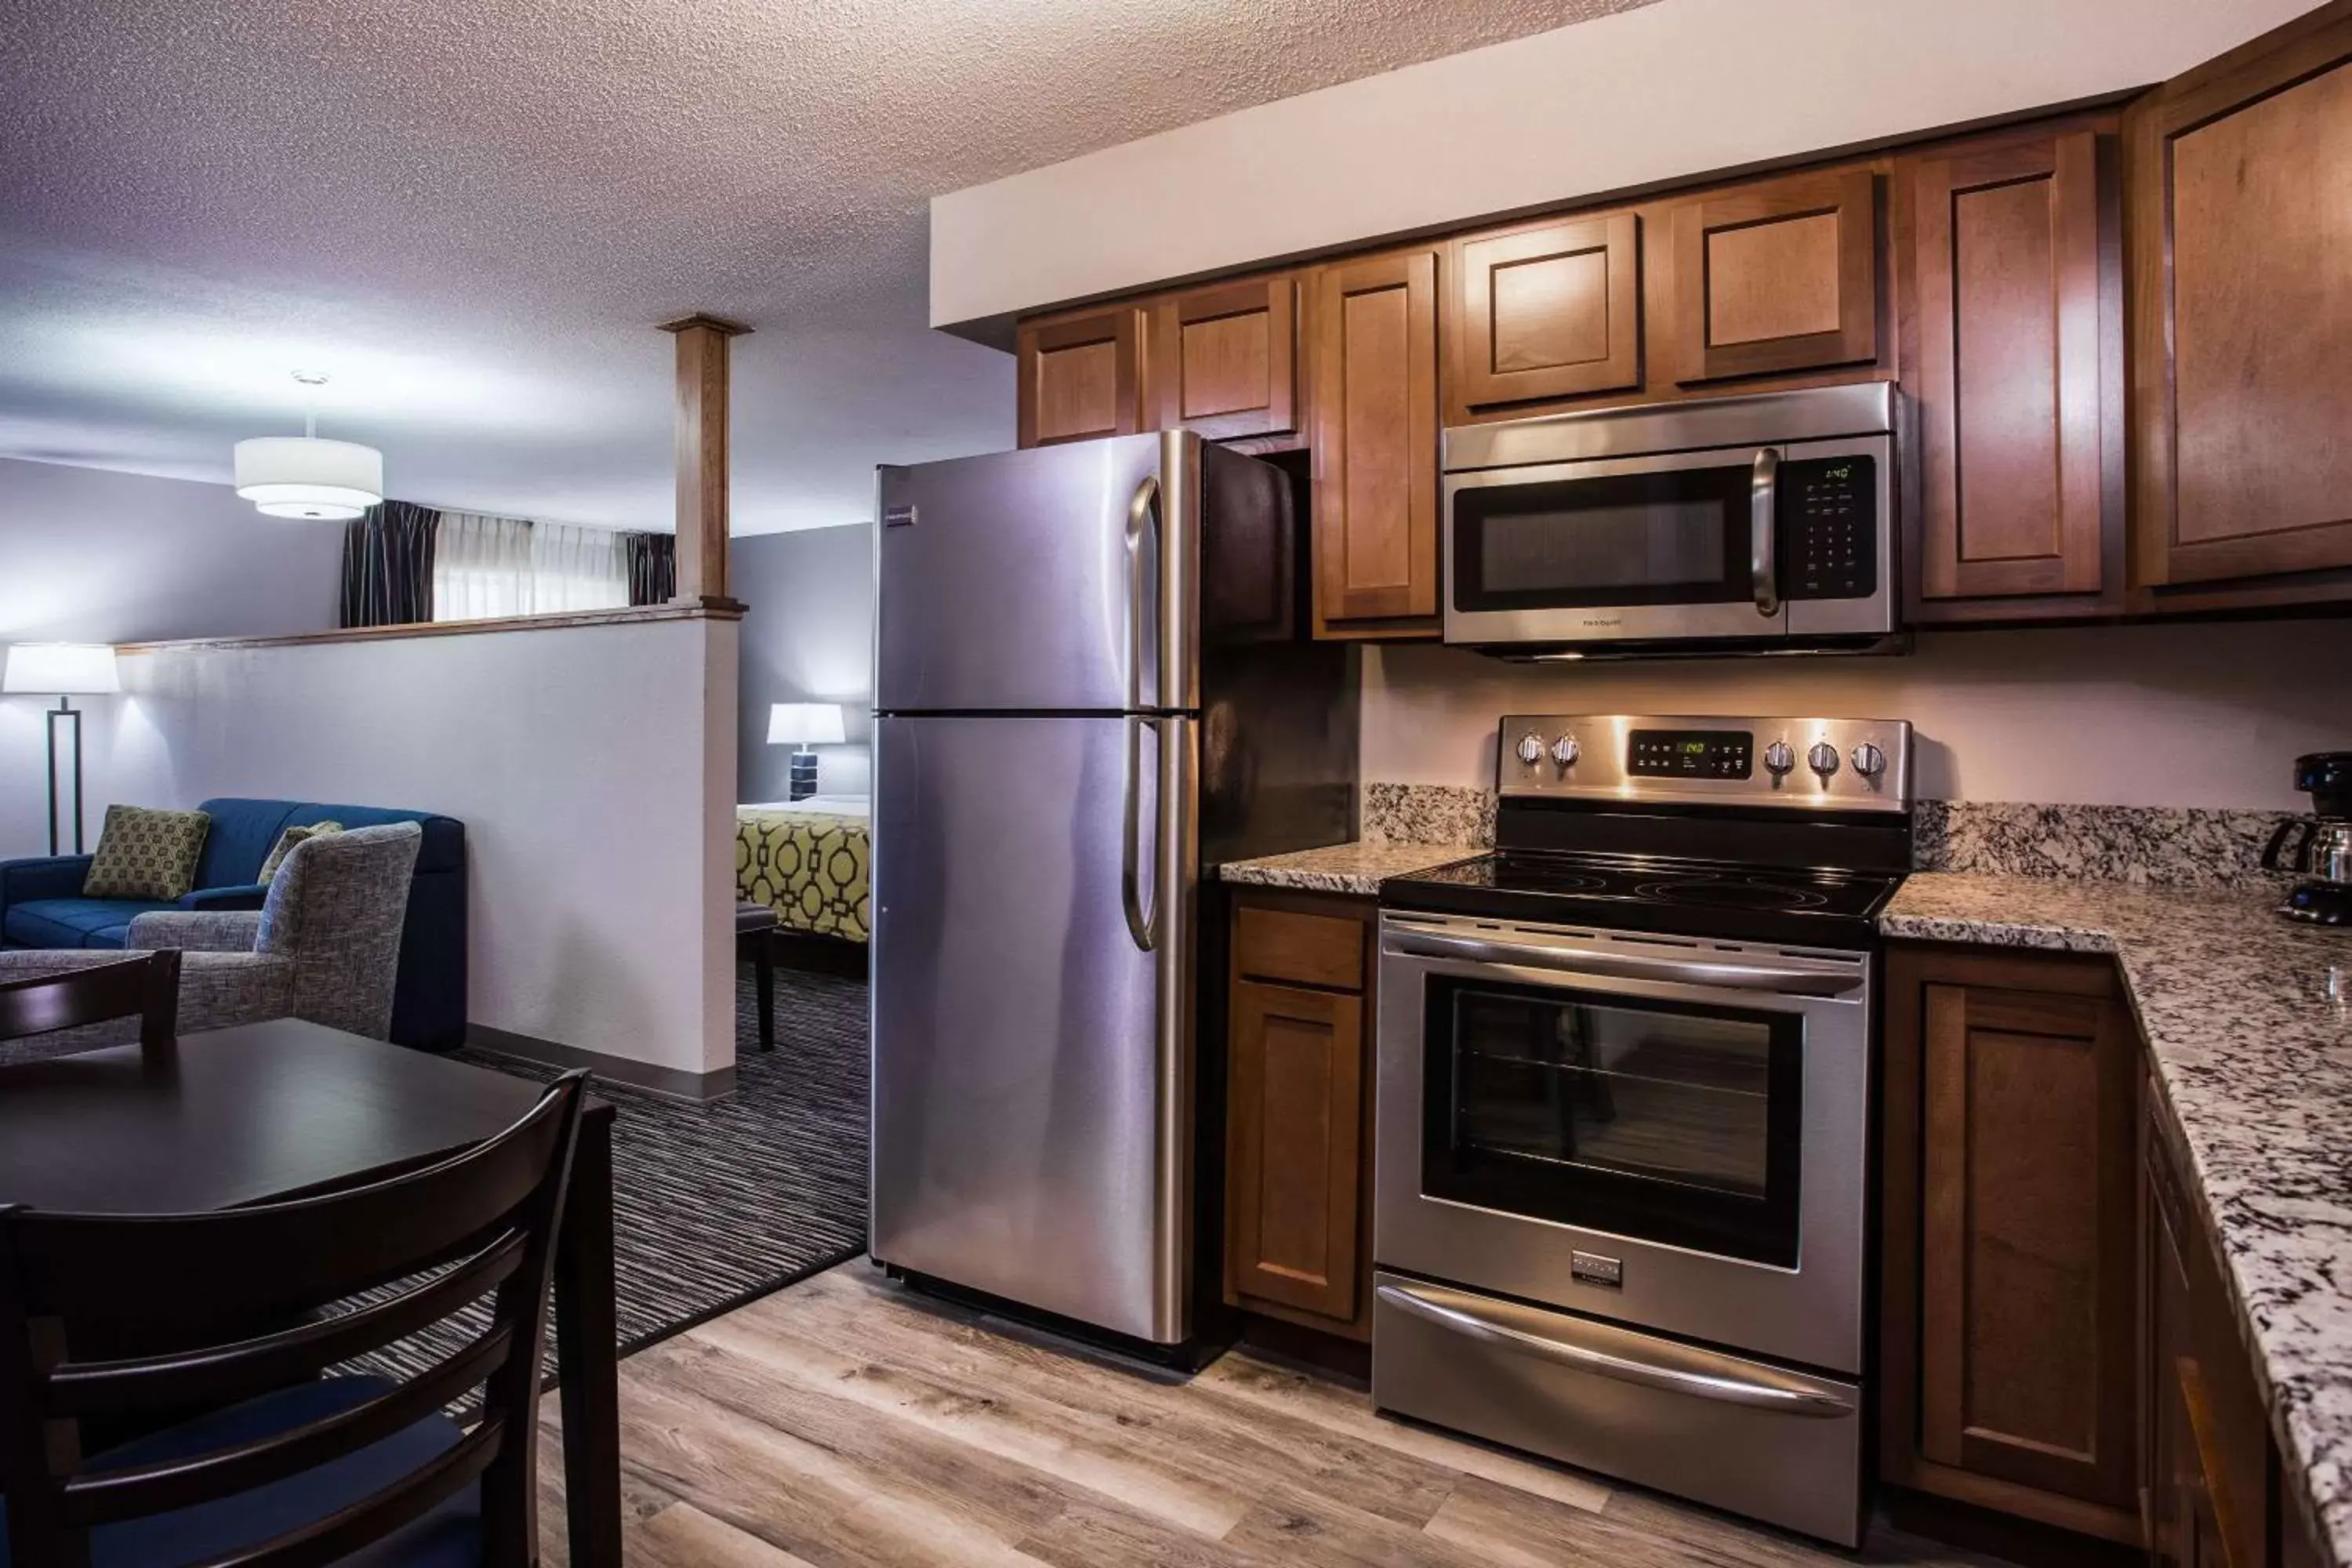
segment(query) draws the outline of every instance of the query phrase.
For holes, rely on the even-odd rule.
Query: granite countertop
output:
[[[1962,874],[1914,873],[1879,921],[1890,937],[2116,954],[2153,1059],[2156,1079],[2189,1164],[2190,1184],[2215,1233],[2287,1468],[2336,1564],[2352,1568],[2352,931],[2297,927],[2275,918],[2273,889],[2182,889]]]
[[[1485,853],[1485,849],[1466,845],[1412,844],[1358,841],[1331,847],[1229,863],[1219,868],[1218,877],[1225,882],[1366,896],[1376,896],[1382,879],[1421,871]]]

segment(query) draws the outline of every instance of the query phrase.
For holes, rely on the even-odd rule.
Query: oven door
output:
[[[1375,1258],[1381,1267],[1851,1373],[1860,1370],[1869,1049],[1870,964],[1866,955],[1387,913],[1381,924]]]
[[[1877,436],[1519,467],[1449,475],[1444,482],[1444,633],[1446,642],[1479,646],[1698,639],[1749,640],[1884,635],[1892,630],[1892,438]]]

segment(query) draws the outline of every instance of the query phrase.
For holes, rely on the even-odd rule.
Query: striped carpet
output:
[[[614,1142],[617,1322],[624,1354],[863,1251],[866,1235],[868,1060],[867,987],[861,981],[782,969],[776,975],[776,1049],[759,1051],[751,971],[744,966],[738,974],[737,1092],[711,1104],[690,1104],[596,1080],[593,1092],[616,1106]],[[520,1076],[551,1079],[556,1069],[467,1049],[457,1058]]]

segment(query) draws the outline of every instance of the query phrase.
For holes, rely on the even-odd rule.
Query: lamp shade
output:
[[[237,441],[233,451],[236,492],[265,515],[306,520],[343,521],[356,518],[383,500],[383,461],[381,452],[362,445],[308,437],[270,437]]]
[[[65,695],[110,694],[121,691],[114,649],[110,646],[52,643],[10,645],[6,651],[5,675],[0,675],[0,692],[14,694]]]
[[[767,740],[769,743],[837,744],[845,741],[843,710],[839,704],[806,703],[781,703],[772,705]]]

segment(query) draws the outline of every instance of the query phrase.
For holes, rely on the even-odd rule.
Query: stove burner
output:
[[[1829,902],[1824,895],[1769,877],[1682,879],[1646,882],[1638,889],[1639,896],[1667,903],[1740,910],[1800,910],[1822,908]]]

